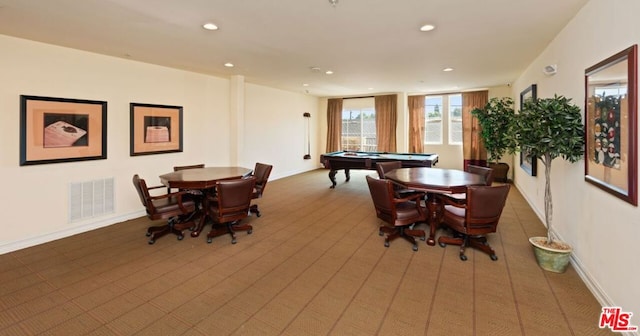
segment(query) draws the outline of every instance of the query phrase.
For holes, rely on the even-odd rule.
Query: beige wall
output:
[[[553,200],[553,226],[558,237],[570,243],[574,248],[573,261],[603,305],[621,306],[623,310],[633,312],[632,324],[640,325],[640,287],[636,284],[640,273],[640,265],[637,259],[640,254],[640,244],[635,240],[640,234],[640,209],[624,202],[584,181],[584,161],[573,164],[558,158],[553,163],[551,180]],[[636,0],[591,0],[512,85],[515,96],[532,84],[537,84],[538,98],[550,97],[555,94],[567,96],[584,111],[584,75],[585,69],[640,41],[640,26],[636,15],[640,12],[640,2]],[[515,183],[542,219],[544,211],[543,201],[544,193],[544,167],[538,162],[538,177],[531,177],[519,168],[515,169]],[[543,66],[556,63],[559,69],[556,75],[547,78],[542,72]]]
[[[252,168],[256,161],[274,164],[273,179],[316,168],[318,151],[312,153],[313,160],[303,160],[303,112],[312,112],[312,130],[316,130],[318,98],[254,85],[245,85],[241,80],[213,77],[14,38],[0,35],[2,80],[0,84],[0,173],[4,178],[3,189],[11,193],[0,206],[3,214],[0,253],[22,248],[144,215],[143,209],[131,183],[132,174],[138,173],[152,185],[159,184],[158,176],[181,164],[204,163],[209,166],[241,165]],[[107,160],[102,160],[27,166],[19,166],[19,95],[31,95],[107,101]],[[184,151],[179,153],[129,157],[129,106],[130,102],[184,106]],[[115,213],[70,223],[68,197],[70,183],[89,181],[114,177],[115,189]]]

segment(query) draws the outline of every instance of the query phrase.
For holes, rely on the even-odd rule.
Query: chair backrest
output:
[[[255,178],[255,185],[256,193],[254,194],[254,198],[260,198],[265,189],[271,172],[273,167],[272,165],[264,164],[259,162],[255,164],[253,175]]]
[[[216,184],[217,200],[217,208],[214,214],[218,223],[225,223],[239,220],[248,216],[250,205],[252,198],[253,190],[256,180],[253,176],[248,178],[218,181]]]
[[[502,213],[511,186],[505,183],[504,185],[488,186],[469,186],[467,190],[465,218],[468,234],[480,234],[490,232],[495,232],[498,223]]]
[[[398,169],[402,167],[402,163],[399,161],[389,161],[387,162],[378,162],[376,165],[376,169],[378,173],[379,178],[381,179],[385,179],[385,173],[386,173],[395,169]]]
[[[149,206],[153,206],[152,202],[150,200],[150,196],[145,180],[140,178],[138,174],[134,174],[132,181],[135,188],[143,205],[147,210],[148,211]]]
[[[466,171],[475,174],[480,175],[484,178],[485,182],[485,185],[490,186],[492,185],[494,178],[494,171],[492,168],[473,165],[467,165]]]
[[[420,195],[416,194],[416,201],[406,201],[396,202],[396,200],[393,183],[389,180],[385,179],[379,179],[367,174],[366,178],[369,188],[371,196],[376,212],[378,218],[392,225],[397,226],[406,225],[426,220],[426,214],[419,201]]]
[[[194,164],[194,165],[176,166],[173,167],[174,172],[177,171],[189,169],[204,168],[205,166],[205,164]]]
[[[395,204],[393,201],[394,193],[392,182],[383,178],[380,179],[367,175],[366,178],[372,200],[378,216],[382,214],[392,219],[395,218],[395,213],[396,209]]]

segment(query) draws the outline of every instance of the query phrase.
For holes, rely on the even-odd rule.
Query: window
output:
[[[373,107],[347,108],[343,106],[342,117],[342,134],[341,138],[342,146],[342,150],[347,151],[377,151],[376,125],[375,122],[375,111]]]
[[[447,139],[449,145],[457,145],[462,144],[462,137],[463,133],[462,126],[462,98],[461,94],[451,94],[453,95],[431,96],[425,96],[425,136],[424,143],[431,145],[440,145],[444,143],[444,139]],[[448,126],[444,128],[445,123]]]
[[[463,141],[462,114],[462,96],[459,94],[455,95],[450,95],[449,98],[448,111],[449,109],[449,144],[455,144],[460,145]]]
[[[425,99],[425,144],[442,144],[442,115],[441,110],[443,107],[443,100],[442,96],[426,96]]]

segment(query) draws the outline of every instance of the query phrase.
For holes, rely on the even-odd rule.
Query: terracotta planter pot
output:
[[[528,239],[533,248],[534,253],[539,266],[545,270],[557,273],[564,273],[569,265],[572,249],[565,243],[560,242],[561,246],[565,244],[566,248],[553,248],[545,245],[548,237],[532,237]]]

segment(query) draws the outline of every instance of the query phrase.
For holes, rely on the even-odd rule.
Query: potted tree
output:
[[[508,177],[509,164],[499,161],[507,151],[512,151],[515,146],[513,142],[513,137],[510,136],[515,115],[513,104],[513,99],[509,97],[496,98],[494,97],[482,108],[475,108],[471,112],[478,120],[481,130],[480,135],[488,155],[488,164],[494,171],[494,177],[496,181],[508,182]]]
[[[522,109],[516,117],[514,134],[520,150],[528,152],[534,160],[539,160],[543,163],[545,170],[545,189],[544,198],[545,220],[547,231],[547,237],[531,237],[529,240],[532,245],[539,265],[546,270],[561,273],[566,270],[572,249],[568,244],[554,239],[551,233],[552,223],[551,169],[553,160],[560,157],[573,163],[581,159],[584,153],[584,131],[581,112],[579,107],[571,103],[571,99],[555,94],[553,98],[549,98],[525,101]]]

